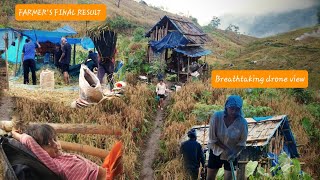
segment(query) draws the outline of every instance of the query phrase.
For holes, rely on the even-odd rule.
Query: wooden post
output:
[[[16,54],[16,63],[15,68],[14,75],[17,76],[17,70],[18,58],[20,43],[21,39],[21,35],[19,35],[18,40],[18,45],[16,49],[17,49]]]
[[[187,82],[189,78],[189,63],[190,57],[188,57],[188,61],[187,70]]]
[[[235,176],[237,176],[237,180],[245,180],[245,168],[247,163],[238,163],[238,167],[239,167],[237,171],[237,175]]]
[[[166,24],[165,35],[169,34],[168,33],[168,27],[169,29],[168,24],[168,20]]]
[[[6,32],[5,35],[4,39],[5,43],[5,62],[6,68],[5,66],[6,72],[6,89],[9,90],[9,82],[8,67],[8,32]]]
[[[73,62],[74,66],[76,63],[75,59],[76,53],[76,44],[74,44],[73,58]]]
[[[180,54],[178,54],[177,59],[177,79],[179,83],[180,70],[180,66],[179,68],[180,64]]]
[[[168,49],[166,49],[165,52],[165,60],[167,63],[168,55]]]

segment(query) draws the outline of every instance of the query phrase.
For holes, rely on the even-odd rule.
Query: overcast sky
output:
[[[209,23],[213,16],[221,16],[227,14],[251,14],[255,15],[260,14],[264,14],[272,12],[281,12],[290,11],[290,10],[307,8],[319,4],[320,0],[143,0],[149,5],[154,5],[152,6],[163,7],[167,11],[178,14],[182,13],[185,15],[190,15],[198,19],[199,25],[205,25]]]

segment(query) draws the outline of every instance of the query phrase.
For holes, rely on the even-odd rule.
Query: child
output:
[[[61,151],[61,147],[56,138],[57,135],[54,129],[50,125],[44,124],[40,125],[30,125],[27,130],[27,134],[21,134],[13,130],[12,133],[13,137],[19,141],[32,151],[38,158],[41,162],[45,164],[48,168],[58,175],[63,179],[72,180],[111,180],[115,176],[121,173],[122,169],[121,154],[122,156],[122,144],[118,141],[109,154],[106,158],[101,168],[94,163],[80,156],[73,154],[64,153]]]
[[[156,89],[157,97],[158,95],[160,99],[159,100],[158,109],[159,107],[162,111],[163,110],[164,102],[163,103],[165,96],[165,94],[167,90],[166,84],[164,83],[163,79],[160,79],[158,85],[157,83]]]

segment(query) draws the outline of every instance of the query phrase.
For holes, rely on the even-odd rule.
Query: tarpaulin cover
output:
[[[67,25],[66,25],[63,27],[59,28],[54,31],[54,32],[58,32],[67,33],[70,35],[73,35],[78,33],[71,27]]]
[[[204,49],[201,47],[193,47],[195,46],[190,47],[184,46],[186,47],[178,47],[173,50],[180,53],[181,53],[189,57],[199,57],[204,56],[212,53],[210,52],[212,51]]]
[[[18,44],[19,44],[18,58],[17,63],[20,63],[21,61],[21,56],[23,47],[25,43],[26,38],[27,39],[24,35],[21,39],[20,44],[18,42],[18,39],[15,40],[14,43],[15,41],[15,46],[9,45],[7,53],[8,53],[8,62],[14,63],[15,65],[16,61],[17,53]],[[2,59],[5,59],[5,54],[4,52],[1,56]]]
[[[281,133],[282,133],[286,142],[291,142],[289,143],[284,143],[284,145],[283,149],[290,157],[291,158],[298,158],[299,156],[297,149],[297,145],[294,137],[290,127],[289,122],[286,115],[286,117],[282,120],[284,121],[282,125]]]
[[[174,48],[180,46],[185,46],[188,42],[188,40],[179,32],[177,30],[166,35],[164,38],[159,41],[150,41],[150,46],[151,44],[152,50],[156,53],[160,53],[164,50],[168,48]]]
[[[30,38],[35,42],[37,40],[40,42],[46,42],[48,41],[54,43],[60,43],[61,37],[64,37],[72,34],[64,32],[59,32],[40,30],[22,30],[21,33],[25,36],[29,37]],[[71,44],[77,44],[81,43],[81,39],[77,38],[67,38],[68,43]]]
[[[84,49],[88,50],[89,49],[93,49],[94,48],[94,44],[92,40],[90,39],[92,38],[86,37],[85,37],[81,39],[81,44]]]
[[[9,47],[14,40],[14,30],[10,28],[3,28],[5,29],[0,29],[0,50],[4,50],[5,48],[5,40],[4,42],[3,38],[5,35],[5,33],[8,33],[8,45]]]

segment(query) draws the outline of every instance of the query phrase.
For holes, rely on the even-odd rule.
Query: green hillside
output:
[[[212,29],[208,27],[203,27],[204,30],[209,36],[212,40],[206,47],[214,52],[212,54],[208,56],[208,62],[216,67],[220,67],[220,65],[226,64],[230,64],[230,59],[232,59],[239,56],[239,55],[249,43],[255,41],[257,38],[252,37],[235,33],[234,32],[217,29]]]
[[[248,45],[246,47],[242,52],[239,57],[232,59],[231,61],[235,66],[232,68],[239,69],[292,69],[307,70],[309,73],[309,87],[316,89],[320,89],[320,68],[319,64],[320,50],[320,38],[309,38],[299,41],[294,40],[305,33],[309,33],[316,29],[318,29],[320,26],[313,27],[305,28],[289,32],[275,36],[256,40]]]

